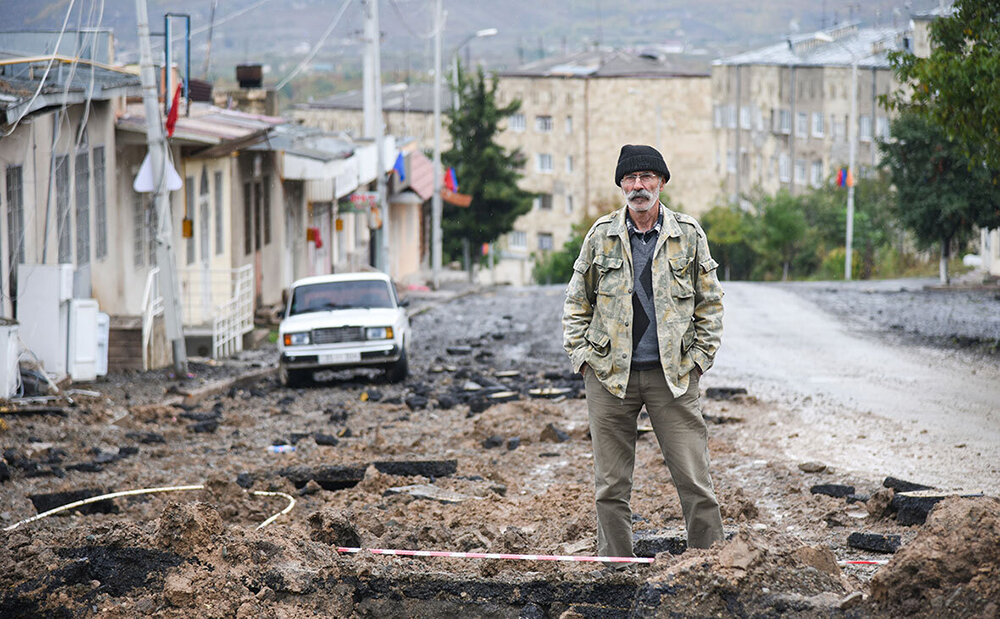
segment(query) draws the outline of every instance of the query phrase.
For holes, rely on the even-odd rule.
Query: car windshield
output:
[[[329,282],[298,286],[294,289],[289,314],[293,315],[318,311],[361,308],[394,308],[393,296],[387,283],[379,280],[356,280],[352,281]]]

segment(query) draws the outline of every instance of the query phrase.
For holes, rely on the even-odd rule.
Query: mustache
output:
[[[637,188],[628,193],[627,196],[628,200],[633,200],[637,198],[644,198],[648,200],[652,200],[654,198],[653,194],[649,191],[641,188]]]

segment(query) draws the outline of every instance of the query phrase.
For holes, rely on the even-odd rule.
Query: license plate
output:
[[[361,356],[360,352],[343,352],[339,353],[319,354],[319,364],[338,364],[355,363],[361,361]]]

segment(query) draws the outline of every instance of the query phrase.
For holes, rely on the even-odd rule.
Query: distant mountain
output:
[[[495,28],[500,32],[492,38],[472,41],[461,52],[463,56],[492,68],[508,68],[545,56],[577,51],[596,45],[636,49],[656,46],[662,49],[718,57],[770,43],[790,32],[812,30],[846,21],[859,21],[864,25],[907,23],[910,13],[935,7],[939,0],[869,0],[865,3],[806,0],[771,0],[762,3],[743,0],[631,0],[443,0],[447,14],[443,47],[446,60],[452,57],[455,47],[478,29]],[[360,0],[216,0],[217,7],[212,46],[212,73],[232,79],[234,63],[249,61],[267,64],[266,82],[276,82],[306,56],[346,1],[352,3],[313,61],[313,69],[344,75],[356,74],[360,67],[362,12]],[[383,71],[397,74],[426,75],[432,64],[432,0],[380,0],[383,41]],[[135,0],[104,0],[104,11],[99,20],[100,0],[75,2],[67,27],[113,27],[119,61],[137,60]],[[200,77],[206,53],[212,0],[148,0],[152,32],[163,32],[163,12],[189,13],[192,20],[192,70]],[[60,29],[66,16],[67,0],[3,0],[2,30]],[[174,32],[184,31],[179,20]]]

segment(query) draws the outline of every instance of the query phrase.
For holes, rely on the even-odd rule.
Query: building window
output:
[[[737,128],[737,111],[735,106],[731,105],[726,105],[726,123],[728,128],[733,129]]]
[[[713,106],[713,124],[714,128],[719,129],[723,128],[724,106],[718,104]]]
[[[551,210],[553,205],[552,194],[540,194],[534,198],[534,206],[536,210]]]
[[[136,267],[140,267],[144,265],[147,242],[147,231],[151,236],[155,236],[155,231],[149,230],[148,225],[146,208],[143,193],[133,192],[133,262]]]
[[[566,134],[572,134],[573,130],[573,120],[572,116],[566,116],[566,121],[565,130]]]
[[[807,179],[806,172],[806,160],[795,160],[794,176],[794,180],[795,184],[805,184]]]
[[[224,248],[224,224],[223,201],[223,176],[221,172],[215,171],[214,177],[215,215],[215,251],[216,255],[222,255]]]
[[[546,133],[552,131],[553,125],[552,117],[547,115],[540,115],[535,118],[535,123],[536,131]]]
[[[538,249],[542,251],[551,251],[554,247],[553,234],[544,232],[539,232],[537,236],[538,240]]]
[[[574,164],[573,157],[574,156],[570,155],[566,157],[566,172],[570,173],[573,172]]]
[[[727,172],[732,173],[736,173],[737,169],[736,153],[732,150],[727,150],[726,158]]]
[[[801,139],[805,139],[808,135],[808,113],[800,112],[796,114],[796,119],[795,136]]]
[[[96,241],[95,246],[96,258],[101,259],[105,258],[108,252],[107,245],[107,224],[105,159],[104,146],[93,148],[93,168],[94,184]]]
[[[791,133],[791,114],[789,110],[781,109],[778,113],[777,133],[783,134],[787,135]]]
[[[199,233],[200,259],[203,263],[207,263],[210,258],[210,198],[209,183],[207,169],[203,167],[200,179],[198,203]]]
[[[824,118],[822,112],[814,112],[812,115],[812,136],[820,138],[824,137]]]
[[[833,135],[834,141],[841,142],[845,141],[846,130],[845,127],[845,122],[837,119],[836,115],[831,115],[831,123],[833,127]]]
[[[262,182],[259,186],[259,190],[261,194],[263,225],[264,244],[266,245],[271,243],[272,232],[271,227],[270,188],[270,176],[264,176]]]
[[[244,184],[244,244],[245,254],[249,255],[253,250],[253,217],[252,204],[253,184],[248,182]]]
[[[752,125],[752,114],[750,106],[742,106],[740,109],[740,128],[745,129],[750,129]]]
[[[791,179],[791,165],[789,156],[785,153],[781,153],[778,158],[778,174],[780,182],[789,182]]]
[[[193,212],[196,216],[195,186],[193,177],[187,176],[185,180],[185,218],[190,220]],[[194,263],[196,258],[196,249],[195,245],[196,241],[192,229],[192,236],[186,239],[186,264],[190,265]]]
[[[754,107],[755,123],[755,129],[758,131],[763,131],[764,127],[763,122],[763,115],[762,110],[758,107]]]
[[[553,168],[552,158],[552,154],[539,153],[536,157],[536,163],[537,171],[542,172],[552,172]]]
[[[57,215],[58,261],[62,263],[72,262],[70,229],[71,219],[70,206],[69,159],[68,154],[55,157],[56,211]]]
[[[527,234],[523,231],[515,231],[510,232],[508,235],[508,247],[513,250],[527,250]]]
[[[8,267],[10,274],[16,274],[16,265],[25,262],[23,235],[24,235],[23,189],[22,165],[11,165],[6,168],[6,186],[8,238],[8,256],[9,262]]]
[[[565,195],[565,210],[566,214],[570,214],[574,211],[573,197],[572,195]]]
[[[875,128],[876,130],[876,136],[884,140],[890,139],[890,126],[887,118],[883,116],[877,116]]]
[[[863,141],[870,141],[872,138],[872,128],[871,117],[867,115],[862,115],[859,119],[859,139]]]
[[[88,152],[78,153],[75,159],[75,186],[76,208],[76,259],[78,265],[88,264],[90,260],[90,205],[89,200],[90,178],[90,161]]]
[[[510,131],[521,132],[525,131],[526,127],[525,117],[524,114],[517,113],[510,116],[508,124]]]
[[[812,162],[811,169],[810,182],[813,187],[818,187],[822,184],[823,178],[823,165],[821,160],[816,160]]]

